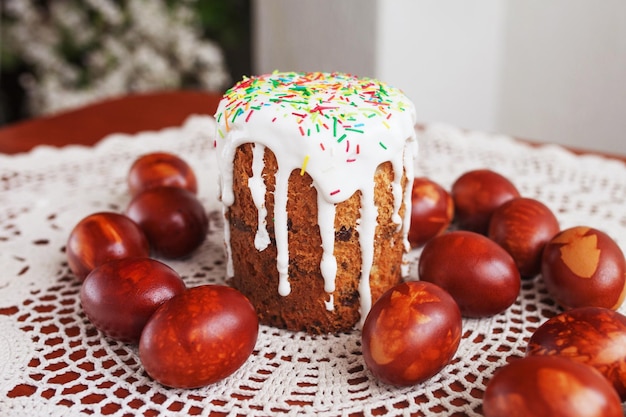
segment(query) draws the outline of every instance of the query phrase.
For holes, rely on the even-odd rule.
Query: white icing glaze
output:
[[[292,170],[282,169],[280,162],[281,158],[277,158],[279,167],[275,175],[276,181],[274,196],[274,221],[275,237],[277,252],[277,268],[279,275],[279,284],[278,291],[280,295],[285,296],[290,294],[290,284],[288,278],[289,255],[288,250],[288,217],[287,212],[288,190],[288,182],[290,174]]]
[[[345,201],[357,191],[362,191],[361,216],[358,227],[362,258],[360,286],[361,316],[363,320],[371,305],[369,276],[373,260],[374,237],[377,224],[377,208],[374,203],[374,174],[380,164],[391,161],[394,174],[392,186],[394,209],[392,220],[402,228],[405,249],[409,249],[408,234],[410,210],[405,210],[405,218],[401,220],[399,213],[402,203],[410,208],[413,162],[417,149],[414,127],[415,111],[413,104],[401,91],[375,80],[338,73],[274,73],[245,79],[226,92],[216,112],[217,129],[216,142],[221,185],[221,200],[226,208],[234,203],[232,167],[236,148],[245,143],[254,143],[253,175],[249,182],[254,202],[259,212],[259,225],[255,241],[256,250],[264,250],[269,242],[265,221],[266,217],[264,196],[266,189],[261,173],[263,168],[262,152],[267,146],[274,154],[278,163],[273,213],[279,280],[278,291],[282,296],[290,294],[288,271],[289,261],[287,200],[289,175],[295,170],[309,174],[317,191],[318,216],[323,252],[320,269],[324,278],[325,290],[330,296],[326,309],[332,310],[337,264],[333,253],[335,234],[334,226],[335,204]],[[403,192],[401,181],[404,169],[410,183]],[[227,256],[231,256],[228,242]]]
[[[323,251],[322,259],[320,265],[321,272],[324,279],[324,288],[326,292],[332,294],[335,289],[335,279],[337,271],[337,263],[334,254],[335,233],[334,224],[336,208],[335,203],[329,203],[319,192],[317,198],[318,220]]]
[[[360,221],[357,226],[357,230],[359,234],[359,241],[361,249],[361,278],[359,284],[359,291],[361,312],[369,312],[371,305],[371,291],[369,279],[374,257],[374,242],[378,211],[374,201],[374,190],[375,184],[372,176],[371,180],[364,180],[364,186],[361,190],[362,194],[360,213]],[[361,325],[364,321],[367,314],[361,314]]]
[[[408,180],[404,196],[404,204],[406,208],[404,214],[404,219],[402,227],[403,244],[405,249],[405,253],[407,253],[412,249],[408,237],[411,220],[411,210],[409,209],[412,205],[412,193],[413,183],[415,175],[414,170],[414,157],[411,151],[409,142],[407,142],[404,154],[404,164],[405,174]],[[404,256],[401,267],[401,273],[404,278],[409,275],[409,264],[408,260]]]
[[[225,205],[222,211],[224,218],[224,241],[226,256],[226,273],[228,277],[232,277],[234,274],[234,269],[232,255],[232,251],[230,241],[230,225],[227,217],[226,216],[227,208]]]
[[[255,246],[257,250],[262,251],[270,244],[270,238],[267,229],[267,220],[266,222],[267,210],[265,204],[266,187],[262,175],[264,164],[264,158],[265,146],[257,143],[253,147],[252,177],[249,178],[248,183],[251,192],[252,198],[257,210],[258,216],[258,225],[255,240]]]
[[[333,311],[334,309],[334,296],[331,292],[331,294],[328,294],[329,298],[329,299],[324,301],[326,308],[329,311]]]

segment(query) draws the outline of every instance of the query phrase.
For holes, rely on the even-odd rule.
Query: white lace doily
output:
[[[191,286],[207,283],[222,283],[225,270],[221,228],[218,212],[216,170],[211,142],[212,120],[207,117],[191,117],[182,127],[131,135],[111,135],[95,147],[38,148],[26,154],[0,157],[0,357],[0,412],[3,416],[154,415],[320,415],[324,416],[381,415],[481,415],[481,396],[492,373],[512,356],[523,356],[528,337],[540,324],[558,311],[546,292],[540,277],[524,282],[517,302],[503,314],[487,319],[465,319],[461,344],[453,362],[431,379],[414,387],[398,388],[378,383],[363,365],[358,331],[340,335],[312,336],[262,326],[253,356],[233,375],[214,385],[194,390],[168,389],[151,380],[142,370],[135,348],[102,337],[82,314],[78,297],[80,286],[67,267],[64,246],[70,230],[80,218],[99,210],[123,210],[129,200],[124,179],[131,163],[138,155],[158,149],[177,153],[190,163],[199,177],[199,195],[211,217],[210,234],[204,245],[189,260],[168,262]],[[532,147],[507,137],[465,131],[445,126],[430,126],[420,134],[420,155],[416,175],[428,176],[448,188],[461,173],[474,168],[489,167],[509,177],[525,196],[540,199],[558,215],[562,228],[583,224],[606,231],[625,249],[626,242],[626,166],[620,162],[592,156],[577,156],[555,146]],[[412,275],[415,279],[417,250],[413,255]]]

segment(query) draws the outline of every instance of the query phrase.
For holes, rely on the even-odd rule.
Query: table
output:
[[[40,144],[59,146],[74,144],[93,145],[108,134],[115,133],[135,133],[146,130],[152,130],[181,125],[190,114],[213,115],[222,94],[196,91],[167,91],[126,96],[114,98],[79,109],[17,123],[0,128],[0,153],[12,154],[27,151]]]
[[[224,267],[220,218],[210,120],[219,96],[196,92],[171,92],[114,99],[87,108],[0,129],[0,231],[0,414],[21,416],[144,415],[172,414],[183,415],[282,415],[311,414],[327,416],[394,415],[409,413],[416,415],[481,416],[481,397],[492,373],[509,361],[524,355],[526,340],[541,323],[559,312],[539,277],[524,281],[517,302],[505,312],[487,319],[465,319],[462,343],[453,362],[428,381],[413,387],[390,387],[373,380],[361,360],[359,332],[318,337],[262,326],[253,357],[231,377],[213,386],[195,390],[164,389],[143,373],[134,347],[103,338],[82,314],[78,300],[79,284],[68,269],[63,250],[69,231],[81,217],[97,210],[123,210],[129,199],[125,191],[125,171],[137,155],[156,149],[176,152],[187,159],[200,177],[199,195],[211,219],[208,241],[189,259],[168,262],[191,285],[222,283]],[[622,161],[568,150],[552,145],[528,144],[507,136],[469,131],[446,125],[425,125],[420,131],[420,155],[416,172],[434,179],[447,188],[465,170],[487,166],[509,177],[524,195],[544,201],[558,216],[562,228],[585,223],[608,231],[621,246],[626,248],[626,167]],[[415,278],[419,249],[410,254],[411,278]],[[45,143],[54,147],[33,147]]]

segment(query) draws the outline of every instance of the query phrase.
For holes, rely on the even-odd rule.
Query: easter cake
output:
[[[232,285],[246,295],[255,307],[262,323],[291,330],[318,333],[348,331],[363,321],[374,301],[385,291],[401,281],[406,271],[405,253],[409,250],[408,235],[414,160],[417,152],[414,105],[401,91],[377,80],[340,73],[311,73],[275,72],[243,79],[224,94],[215,115],[217,130],[215,137],[220,173],[220,198],[223,205],[227,273]]]

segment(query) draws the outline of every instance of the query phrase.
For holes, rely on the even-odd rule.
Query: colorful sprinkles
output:
[[[300,175],[303,176],[306,171],[306,168],[308,164],[310,157],[310,155],[306,155],[304,158],[302,166],[300,171]]]
[[[335,158],[353,166],[373,151],[374,147],[387,151],[387,145],[376,135],[369,134],[377,124],[386,130],[391,129],[390,118],[400,112],[413,111],[413,106],[400,89],[393,88],[378,80],[341,73],[323,73],[275,72],[270,74],[244,78],[225,93],[215,116],[217,123],[217,141],[226,138],[235,124],[253,124],[255,120],[277,122],[287,127],[287,135],[294,139],[307,141],[314,136],[315,150],[301,156],[300,175],[304,175],[310,162],[314,163],[319,150],[325,153],[330,150],[331,159]],[[332,197],[342,192],[341,188],[332,188],[327,191]],[[288,134],[291,125],[293,128],[293,135]],[[370,150],[361,147],[372,145]]]
[[[368,119],[379,118],[382,125],[389,129],[387,121],[395,111],[405,111],[409,106],[402,92],[377,80],[343,73],[321,73],[275,72],[271,74],[245,78],[226,92],[223,100],[227,103],[216,116],[219,137],[223,138],[237,120],[242,117],[247,124],[266,108],[277,105],[284,109],[282,117],[293,117],[295,132],[298,137],[305,137],[331,130],[333,136],[339,144],[351,135],[359,135],[364,133],[363,118]],[[274,116],[272,122],[277,121]]]

